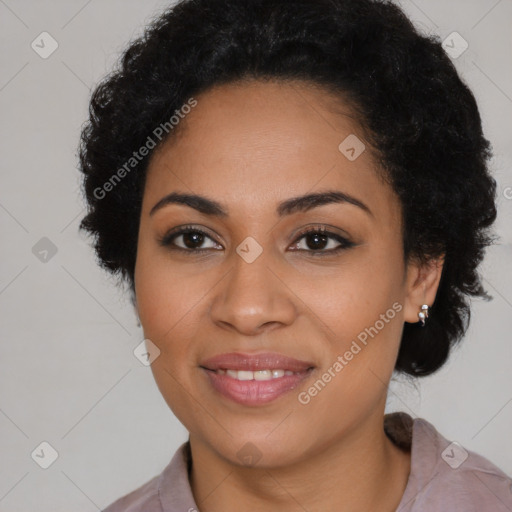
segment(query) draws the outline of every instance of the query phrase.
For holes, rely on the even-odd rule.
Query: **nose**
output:
[[[285,278],[279,275],[278,268],[264,252],[250,264],[237,254],[233,255],[233,266],[226,276],[215,289],[216,291],[210,311],[212,321],[219,326],[248,336],[259,334],[281,326],[291,325],[297,314],[297,310],[293,294]]]

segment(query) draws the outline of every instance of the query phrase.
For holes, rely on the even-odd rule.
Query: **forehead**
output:
[[[322,88],[299,82],[273,82],[249,81],[217,86],[196,97],[197,105],[180,122],[179,130],[154,154],[149,165],[144,199],[157,201],[161,196],[176,190],[214,197],[240,214],[318,189],[337,189],[353,195],[383,211],[395,208],[397,200],[393,192],[383,181],[371,149],[364,141],[364,132],[351,106]]]

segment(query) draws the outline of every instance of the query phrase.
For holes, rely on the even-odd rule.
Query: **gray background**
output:
[[[90,88],[112,67],[125,45],[169,2],[122,0],[56,1],[0,0],[0,34],[2,50],[0,65],[0,156],[1,160],[0,191],[1,266],[0,271],[0,511],[96,511],[161,471],[187,433],[167,408],[152,379],[151,371],[135,358],[132,351],[144,339],[128,299],[98,267],[87,241],[77,230],[83,211],[76,154],[80,128],[86,117]],[[495,298],[492,302],[475,301],[472,325],[463,344],[443,370],[413,386],[401,378],[392,384],[388,410],[403,410],[432,422],[444,436],[488,457],[508,474],[512,474],[510,435],[512,428],[512,393],[510,327],[512,300],[512,172],[512,117],[512,0],[405,0],[400,3],[422,30],[440,35],[443,40],[455,30],[470,44],[468,50],[455,60],[458,69],[478,99],[487,136],[492,141],[495,154],[492,164],[499,186],[499,219],[496,229],[502,240],[488,252],[482,271],[488,289]],[[58,452],[58,459],[47,469],[40,468],[30,455],[45,440]],[[44,60],[30,46],[44,30],[58,42],[58,49]],[[43,237],[50,239],[57,252],[40,252],[49,246]]]

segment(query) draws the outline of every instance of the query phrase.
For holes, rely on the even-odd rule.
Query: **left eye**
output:
[[[352,247],[354,244],[340,235],[319,229],[315,229],[302,234],[298,239],[293,246],[293,250],[301,250],[314,253],[317,252],[329,253],[336,252],[340,250]]]

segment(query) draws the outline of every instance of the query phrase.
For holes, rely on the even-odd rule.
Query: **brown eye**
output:
[[[327,235],[319,233],[313,233],[305,235],[304,239],[305,237],[307,247],[312,250],[319,250],[323,249],[328,245],[329,239]]]
[[[354,246],[355,244],[344,237],[338,234],[327,231],[325,228],[314,228],[301,233],[299,237],[294,244],[293,250],[308,252],[315,254],[324,255],[332,254],[337,252]]]
[[[188,252],[200,252],[214,249],[215,251],[223,248],[218,244],[205,232],[197,228],[191,227],[184,228],[173,230],[165,235],[160,241],[160,245],[165,246],[171,249],[182,250]]]
[[[188,232],[181,235],[183,243],[186,247],[186,248],[193,249],[199,248],[205,240],[205,236],[201,233],[197,232]]]

